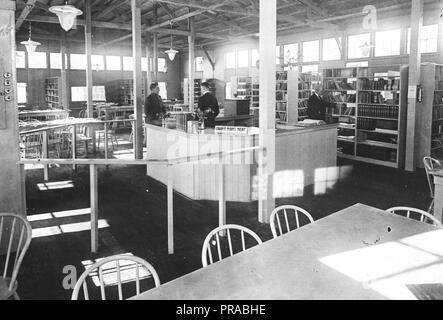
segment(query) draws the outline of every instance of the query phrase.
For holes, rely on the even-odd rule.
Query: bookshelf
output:
[[[59,77],[53,77],[45,79],[45,101],[48,108],[49,109],[63,109],[62,100],[62,85],[61,78]]]
[[[250,111],[253,116],[253,124],[255,127],[259,127],[259,97],[260,93],[259,90],[260,86],[259,85],[259,81],[258,77],[254,77],[252,80],[252,90]]]
[[[200,98],[201,94],[201,83],[203,82],[202,79],[194,79],[194,108],[197,108],[198,104],[198,99]],[[189,80],[190,79],[186,78],[184,80],[184,103],[188,105],[190,104],[189,101]],[[215,91],[215,86],[214,89]]]
[[[422,101],[417,103],[417,107],[420,111],[417,115],[417,132],[419,132],[415,158],[416,163],[419,167],[423,167],[423,157],[428,156],[440,159],[443,154],[443,65],[432,63],[423,63],[421,66],[421,82],[423,89]]]
[[[308,105],[308,101],[314,90],[315,85],[321,83],[321,78],[320,74],[310,73],[299,73],[298,76],[298,120],[301,121],[308,118],[307,113]]]
[[[116,103],[121,106],[130,106],[134,105],[133,82],[132,78],[125,80],[117,80],[106,83],[105,87],[106,97],[106,101],[110,103]],[[144,86],[145,81],[143,78],[142,87],[142,96],[143,104],[146,98]]]
[[[324,69],[324,89],[329,100],[337,105],[331,116],[339,124],[338,133],[338,144],[337,149],[339,157],[396,168],[402,168],[404,164],[406,116],[407,96],[407,67],[402,67],[400,71],[369,72],[369,67],[359,68]]]

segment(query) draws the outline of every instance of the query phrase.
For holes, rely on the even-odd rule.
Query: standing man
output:
[[[158,125],[161,124],[161,119],[160,117],[165,111],[161,96],[159,95],[160,89],[158,83],[155,82],[150,85],[150,89],[151,93],[146,99],[145,103],[145,107],[146,123]]]
[[[314,87],[314,92],[308,101],[308,105],[307,114],[309,119],[326,121],[326,109],[329,108],[335,108],[335,104],[325,101],[321,96],[321,94],[323,90],[322,86],[319,84]]]
[[[198,110],[204,114],[205,122],[205,127],[214,128],[215,126],[215,119],[218,115],[220,113],[219,108],[218,102],[215,96],[210,93],[210,84],[207,82],[203,82],[201,85],[202,96],[198,99]]]

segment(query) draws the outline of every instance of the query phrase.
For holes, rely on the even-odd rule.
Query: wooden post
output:
[[[91,0],[85,0],[85,43],[86,65],[86,77],[87,99],[87,112],[88,118],[93,118],[93,89],[92,66],[91,58],[92,50],[92,29],[91,6]]]
[[[48,131],[43,131],[42,134],[42,158],[44,159],[48,159]],[[44,180],[47,181],[49,180],[48,169],[48,165],[46,164],[44,164]]]
[[[188,66],[189,76],[188,75],[189,83],[189,91],[188,89],[189,95],[189,108],[190,112],[194,112],[194,108],[195,100],[194,98],[195,94],[194,85],[195,63],[194,64],[195,56],[195,34],[194,17],[190,17],[189,19],[189,23],[190,35],[188,36],[189,56]],[[186,88],[183,89],[186,90]]]
[[[146,92],[145,97],[146,95],[147,98],[150,93],[150,86],[153,81],[152,66],[149,59],[153,59],[152,48],[152,44],[151,33],[147,32],[145,36],[146,42],[146,48],[147,68],[147,79],[145,88]]]
[[[412,0],[411,15],[411,33],[409,63],[409,78],[408,85],[411,87],[416,87],[420,82],[421,55],[420,51],[420,32],[423,22],[423,0]],[[407,119],[405,169],[407,171],[415,171],[416,167],[415,155],[416,147],[416,132],[417,102],[415,97],[411,98],[408,97]]]
[[[104,124],[104,141],[105,159],[108,159],[109,155],[108,154],[108,145],[109,141],[108,130],[108,124],[106,121]]]
[[[97,165],[90,165],[90,189],[91,223],[91,253],[98,253],[98,186]]]
[[[269,223],[270,214],[275,207],[275,200],[273,197],[273,176],[275,169],[275,109],[276,63],[276,27],[277,5],[276,0],[260,0],[260,42],[259,46],[260,66],[259,74],[260,80],[260,131],[259,138],[261,147],[265,148],[265,152],[260,152],[259,163],[258,178],[259,182],[258,187],[259,207],[258,218],[261,223]]]
[[[219,161],[218,180],[219,202],[219,227],[226,225],[226,203],[225,182],[225,174],[224,157],[220,155]],[[221,235],[224,236],[224,234]]]
[[[170,254],[174,254],[174,233],[173,210],[173,187],[174,169],[172,165],[168,165],[167,170],[168,177],[167,180],[167,202],[168,232],[168,253]]]
[[[65,33],[62,29],[61,34],[60,47],[61,61],[62,65],[61,66],[61,86],[62,84],[61,93],[61,98],[62,104],[64,109],[69,109],[69,105],[68,94],[69,89],[67,79],[67,75],[66,42],[66,38]]]
[[[75,124],[72,127],[72,137],[71,141],[72,145],[71,144],[72,154],[72,159],[75,160],[76,158],[76,142],[77,134],[76,136],[77,130],[77,128]],[[73,169],[76,170],[76,166],[77,165],[73,164]]]
[[[153,82],[158,82],[158,33],[154,31],[153,36]],[[155,2],[153,9],[153,24],[156,25],[158,21],[158,6]]]
[[[133,61],[134,65],[133,72],[133,86],[134,84],[133,93],[134,97],[135,133],[134,131],[135,140],[134,153],[135,159],[143,159],[143,116],[142,81],[141,58],[142,45],[141,42],[141,0],[131,0],[132,13],[133,51]]]

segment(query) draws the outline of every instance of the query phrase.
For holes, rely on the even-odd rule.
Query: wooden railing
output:
[[[90,194],[91,216],[91,251],[94,253],[98,251],[98,183],[97,166],[112,166],[116,165],[120,166],[139,165],[147,166],[154,165],[166,165],[168,173],[167,184],[168,247],[168,254],[174,254],[173,202],[174,182],[174,166],[184,164],[197,162],[212,159],[219,159],[218,179],[219,211],[219,225],[222,226],[226,224],[226,205],[224,176],[225,174],[225,164],[224,159],[232,155],[249,153],[254,152],[265,152],[265,148],[257,147],[211,153],[185,157],[180,157],[172,159],[155,159],[133,160],[105,159],[26,159],[18,162],[22,176],[22,181],[25,181],[25,172],[24,167],[26,164],[47,166],[52,165],[71,165],[75,166],[82,165],[89,165],[90,169]],[[24,192],[22,201],[26,201],[26,196]]]

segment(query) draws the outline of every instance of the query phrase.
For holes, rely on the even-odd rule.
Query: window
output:
[[[430,53],[437,52],[438,25],[437,24],[433,25],[423,26],[420,33],[420,49],[421,53]],[[410,54],[411,34],[411,28],[408,28],[408,40],[407,53]]]
[[[253,49],[251,53],[251,66],[253,67],[257,67],[257,63],[259,60],[259,53],[257,49]]]
[[[51,52],[50,55],[50,68],[53,69],[61,69],[62,63],[62,58],[61,53],[55,53]]]
[[[126,71],[134,71],[133,60],[134,62],[133,57],[123,57],[123,70]]]
[[[302,71],[303,73],[314,72],[318,72],[318,65],[305,65],[303,66],[302,67]]]
[[[47,67],[47,57],[46,52],[36,52],[28,56],[28,60],[29,68],[39,68],[46,69]]]
[[[284,64],[285,66],[297,64],[298,62],[298,43],[296,43],[292,44],[284,45]]]
[[[355,67],[368,67],[369,64],[368,61],[360,61],[356,62],[350,62],[346,63],[346,68]]]
[[[195,71],[198,72],[202,72],[203,70],[203,57],[199,56],[201,57],[196,57],[195,60]]]
[[[163,73],[167,72],[167,63],[165,58],[158,58],[158,71],[161,72],[165,72]]]
[[[281,57],[280,46],[277,46],[276,49],[276,64],[279,65],[281,64]]]
[[[83,86],[78,86],[80,87],[71,87],[71,100],[74,102],[78,102],[87,101],[87,88]],[[106,101],[105,86],[94,86],[93,89],[93,101]]]
[[[24,51],[16,51],[16,68],[24,68],[26,67],[25,63],[26,59],[26,56]]]
[[[230,53],[226,53],[225,59],[226,69],[234,69],[236,66],[235,56],[235,52],[228,52]]]
[[[104,70],[105,69],[104,62],[104,57],[101,55],[91,55],[91,61],[92,69],[96,71]]]
[[[147,72],[148,70],[148,58],[146,57],[142,57],[141,60],[141,67],[142,71],[143,71]]]
[[[17,83],[17,96],[18,102],[19,104],[23,103],[27,103],[27,84],[25,83]]]
[[[248,67],[249,63],[249,51],[247,50],[240,50],[242,51],[238,51],[238,66],[239,68],[243,68]]]
[[[365,58],[369,57],[370,55],[370,33],[366,33],[364,34],[349,36],[348,39],[348,59]]]
[[[400,55],[400,46],[401,32],[400,28],[395,30],[375,32],[375,57],[384,56]]]
[[[163,99],[167,99],[168,95],[167,94],[167,89],[166,82],[160,82],[158,83],[159,87],[159,90],[160,88],[159,94],[162,98]]]
[[[106,56],[106,69],[110,71],[120,71],[121,69],[121,60],[120,56]]]
[[[71,70],[86,70],[86,55],[84,54],[70,54],[70,66]]]
[[[323,40],[323,46],[322,53],[323,59],[324,61],[339,60],[341,59],[341,55],[340,48],[337,42],[336,38],[329,38]],[[341,37],[337,39],[341,42],[342,38]]]
[[[317,41],[313,41],[303,42],[303,48],[302,46],[303,52],[303,56],[302,58],[303,62],[308,62],[319,61],[319,40],[315,40]]]
[[[232,86],[231,82],[227,82],[225,88],[225,99],[232,99]]]

